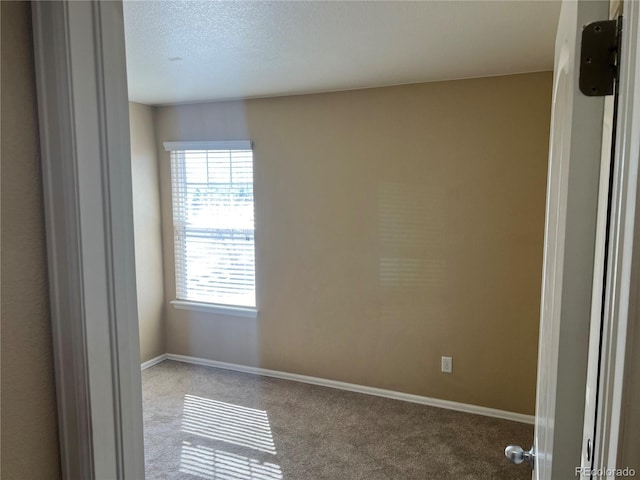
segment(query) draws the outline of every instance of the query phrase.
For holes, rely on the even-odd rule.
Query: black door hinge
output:
[[[618,76],[620,44],[622,24],[622,16],[615,20],[610,20],[593,22],[585,26],[582,33],[579,84],[580,91],[587,96],[598,96],[613,95],[615,83]]]

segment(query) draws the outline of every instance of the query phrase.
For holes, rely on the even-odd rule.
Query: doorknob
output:
[[[533,445],[529,451],[524,451],[522,447],[515,445],[510,445],[505,448],[505,455],[509,461],[515,464],[519,464],[525,461],[530,465],[531,469],[535,468],[534,467],[534,463],[535,455]]]

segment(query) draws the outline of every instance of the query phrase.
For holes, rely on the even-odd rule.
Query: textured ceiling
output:
[[[128,77],[131,100],[147,104],[162,104],[305,93],[547,70],[552,69],[555,35],[560,5],[558,1],[425,1],[421,2],[271,1],[183,2],[153,1],[124,1]]]

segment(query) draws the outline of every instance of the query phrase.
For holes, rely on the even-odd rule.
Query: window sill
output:
[[[250,307],[244,307],[215,304],[178,300],[174,300],[169,302],[175,309],[196,311],[220,315],[244,317],[249,318],[257,318],[259,312],[256,308]]]

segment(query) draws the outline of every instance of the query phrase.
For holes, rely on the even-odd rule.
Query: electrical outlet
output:
[[[441,361],[441,371],[444,373],[452,373],[452,357],[450,357],[442,356]]]

